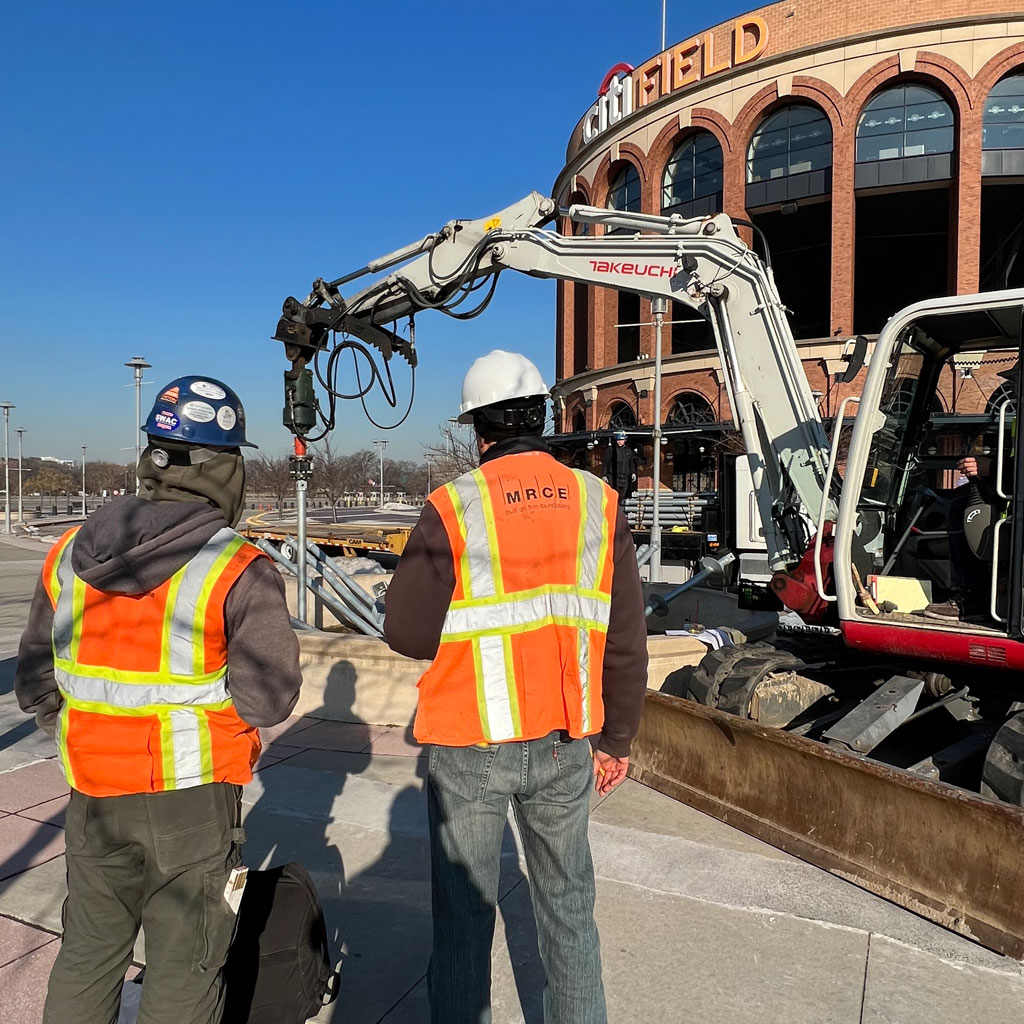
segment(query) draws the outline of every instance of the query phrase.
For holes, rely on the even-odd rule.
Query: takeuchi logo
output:
[[[716,51],[716,30],[712,29],[682,42],[652,58],[637,68],[627,63],[618,63],[608,71],[601,83],[596,101],[584,117],[582,124],[582,141],[585,146],[637,110],[675,91],[684,89],[702,80],[758,59],[766,52],[769,39],[768,23],[760,17],[748,16],[736,19],[727,26],[732,42]]]

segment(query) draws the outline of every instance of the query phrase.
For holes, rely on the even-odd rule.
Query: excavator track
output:
[[[1024,960],[1024,809],[1005,804],[777,729],[667,694],[648,692],[641,728],[632,748],[631,777],[1004,955]]]

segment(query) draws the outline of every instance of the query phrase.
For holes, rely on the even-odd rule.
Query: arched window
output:
[[[684,392],[676,397],[671,406],[666,417],[666,424],[673,426],[696,426],[715,422],[716,420],[712,407],[702,396],[694,393]]]
[[[832,130],[828,117],[817,106],[795,103],[787,105],[765,119],[754,133],[748,150],[747,169],[747,183],[755,183],[830,168],[832,164]]]
[[[578,409],[573,412],[571,419],[571,432],[576,433],[582,433],[585,429],[585,414],[582,409]]]
[[[1008,382],[1004,382],[992,393],[987,402],[985,412],[990,415],[998,416],[1000,407],[1004,401],[1010,400],[1006,411],[1008,416],[1016,416],[1017,410],[1017,398],[1016,389]]]
[[[615,402],[611,407],[609,411],[609,417],[607,425],[609,429],[621,429],[632,428],[636,426],[636,417],[632,408],[627,404],[623,402]]]
[[[641,212],[641,184],[638,170],[631,164],[627,162],[612,180],[607,202],[607,208],[623,212]],[[606,233],[610,234],[623,229],[608,229]]]
[[[1024,73],[1017,73],[1000,80],[988,94],[983,113],[983,148],[987,150],[1024,149]]]
[[[898,84],[885,89],[872,98],[861,111],[856,131],[856,163],[920,156],[952,153],[954,146],[954,117],[949,103],[934,89],[918,84]]]
[[[663,178],[661,210],[663,214],[680,213],[683,217],[700,216],[720,212],[722,204],[723,174],[723,153],[717,140],[710,132],[701,132],[689,137],[676,147],[667,162]]]

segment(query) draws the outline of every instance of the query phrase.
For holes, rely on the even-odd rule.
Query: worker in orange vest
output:
[[[260,751],[259,726],[271,726],[289,717],[300,688],[297,640],[292,630],[280,576],[270,560],[233,530],[244,508],[245,474],[241,448],[247,446],[243,406],[231,388],[209,377],[186,376],[163,388],[144,426],[149,442],[138,465],[139,496],[120,496],[57,541],[45,562],[20,647],[15,683],[19,703],[53,736],[71,792],[65,834],[68,885],[62,946],[51,971],[43,1024],[115,1024],[122,987],[141,925],[148,955],[139,1018],[187,1024],[218,1024],[223,1008],[222,974],[245,876],[241,868],[240,798]]]
[[[587,832],[591,785],[605,795],[626,777],[631,741],[638,728],[646,684],[646,627],[634,544],[613,489],[592,475],[557,463],[542,440],[547,390],[535,365],[520,354],[495,351],[473,363],[463,382],[460,421],[474,425],[481,466],[432,493],[400,561],[386,598],[385,639],[395,651],[433,662],[420,681],[414,736],[430,747],[427,792],[432,871],[433,949],[427,978],[431,1017],[435,1024],[485,1024],[490,1021],[490,968],[502,840],[511,801],[525,854],[546,984],[543,1000],[545,1024],[604,1024],[606,1016],[594,906],[595,882]]]

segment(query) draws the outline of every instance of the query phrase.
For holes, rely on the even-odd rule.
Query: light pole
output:
[[[22,484],[23,478],[23,436],[27,428],[16,428],[16,432],[19,440],[19,465],[18,469],[19,481],[18,508],[18,519],[19,523],[23,523],[23,488]]]
[[[82,452],[82,513],[84,519],[87,515],[86,506],[86,452],[87,448],[86,444],[81,446]]]
[[[653,443],[653,481],[651,538],[652,556],[650,562],[650,582],[662,582],[660,504],[661,428],[662,358],[662,339],[664,319],[668,308],[668,300],[661,296],[653,297],[651,306],[655,322],[655,362],[654,403],[652,433]]]
[[[12,531],[11,522],[10,490],[9,481],[9,418],[10,410],[15,407],[13,403],[3,401],[0,405],[4,413],[4,451],[5,473],[5,533],[9,535]]]
[[[374,440],[373,444],[379,448],[380,452],[380,506],[383,507],[384,503],[384,451],[388,443],[388,440]]]
[[[136,477],[136,493],[138,493],[138,466],[141,455],[141,446],[140,442],[142,425],[141,420],[141,391],[143,370],[152,367],[140,356],[135,356],[123,365],[133,369],[134,374],[135,396],[135,455]]]

